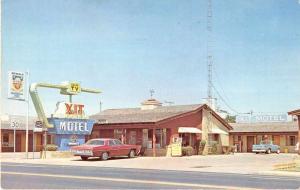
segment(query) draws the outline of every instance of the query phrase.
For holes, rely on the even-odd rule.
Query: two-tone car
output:
[[[278,155],[280,152],[280,146],[273,144],[273,142],[272,141],[264,140],[266,141],[261,141],[260,144],[256,144],[252,146],[252,152],[256,153],[256,154],[260,153],[264,153],[269,154],[273,152],[277,153]]]
[[[77,146],[72,147],[71,150],[74,156],[80,156],[82,160],[86,160],[90,157],[98,157],[102,160],[106,160],[112,157],[129,156],[127,157],[132,158],[139,154],[141,147],[140,145],[135,145],[123,144],[119,139],[105,138],[96,138],[98,139],[93,139],[89,140],[84,144]]]

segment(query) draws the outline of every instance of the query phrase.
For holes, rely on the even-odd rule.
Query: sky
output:
[[[83,93],[73,98],[73,102],[84,103],[86,114],[93,114],[100,111],[100,100],[102,104],[102,109],[117,108],[139,107],[141,102],[150,97],[149,89],[155,89],[154,97],[163,103],[170,100],[176,105],[202,103],[207,94],[207,39],[206,20],[207,2],[203,0],[167,0],[162,1],[142,0],[2,0],[2,46],[1,109],[2,113],[22,115],[26,114],[26,103],[7,99],[7,71],[29,71],[29,83],[42,82],[58,84],[64,81],[79,81],[82,87],[100,89],[102,94]],[[219,107],[233,114],[249,112],[251,110],[255,113],[284,113],[300,107],[300,2],[296,0],[229,0],[225,1],[213,0],[212,36],[213,68],[213,93]],[[60,95],[58,90],[50,89],[40,89],[39,91],[47,116],[54,112],[57,101],[67,101],[67,97]],[[33,105],[30,98],[30,115],[36,115]]]

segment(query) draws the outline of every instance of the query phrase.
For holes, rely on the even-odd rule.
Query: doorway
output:
[[[273,137],[272,141],[273,139],[273,144],[280,146],[280,135],[274,135],[271,137]]]
[[[254,136],[247,136],[247,152],[252,152],[252,147],[254,143]]]
[[[22,141],[22,135],[17,133],[16,134],[16,152],[21,152],[21,148],[22,144],[21,139]]]

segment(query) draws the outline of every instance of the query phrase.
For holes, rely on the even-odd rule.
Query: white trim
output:
[[[200,129],[192,127],[179,127],[178,129],[178,133],[202,133],[202,131]]]

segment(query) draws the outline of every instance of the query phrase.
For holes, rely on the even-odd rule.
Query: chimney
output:
[[[151,110],[156,108],[162,106],[162,103],[158,101],[155,99],[151,98],[151,99],[146,100],[141,103],[141,110]]]

